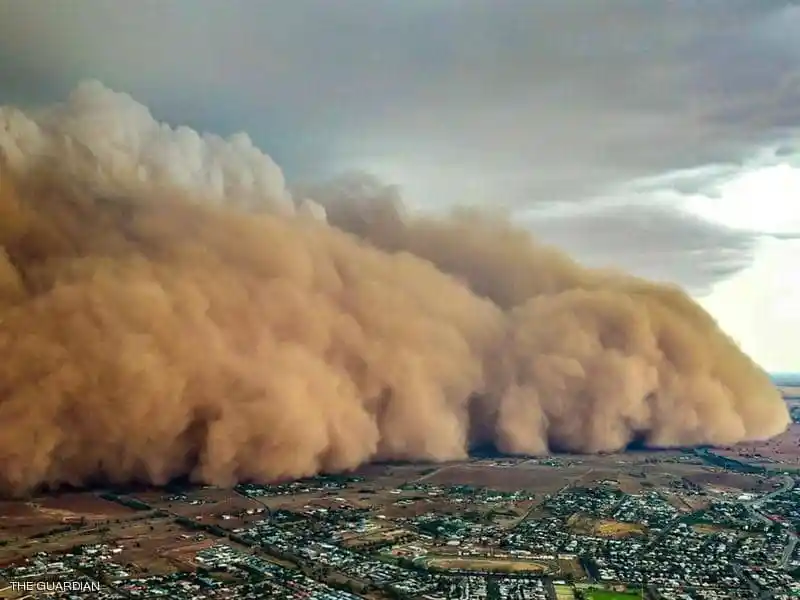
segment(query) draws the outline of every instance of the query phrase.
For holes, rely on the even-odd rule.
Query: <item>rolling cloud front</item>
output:
[[[204,0],[113,4],[89,1],[70,4],[0,4],[0,251],[0,356],[4,356],[0,493],[23,493],[41,484],[141,479],[159,483],[182,473],[215,484],[351,468],[376,457],[445,460],[486,442],[510,453],[617,450],[636,440],[657,446],[763,439],[786,429],[787,410],[763,371],[800,368],[797,271],[792,268],[800,240],[800,41],[800,7],[795,3],[733,0],[638,2],[423,0],[330,3],[308,0],[278,5]],[[753,362],[676,285],[698,299]],[[96,431],[76,417],[89,411],[109,426]],[[38,431],[28,452],[22,452],[22,431]],[[118,397],[120,389],[137,391],[137,404]]]

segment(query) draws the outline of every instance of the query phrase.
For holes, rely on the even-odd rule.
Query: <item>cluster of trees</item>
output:
[[[39,539],[49,537],[53,535],[57,535],[62,533],[66,533],[80,528],[81,524],[79,522],[75,522],[70,524],[54,528],[46,531],[37,533],[30,536],[29,535],[29,539]]]
[[[219,537],[228,537],[229,532],[219,526],[210,524],[200,523],[195,520],[183,516],[179,516],[174,519],[176,523],[184,527],[194,530],[207,532]]]
[[[727,457],[716,454],[706,449],[700,448],[693,451],[695,455],[701,458],[705,461],[715,466],[734,471],[750,474],[766,474],[767,470],[763,467],[746,463]]]
[[[117,503],[132,509],[141,511],[146,510],[152,510],[151,506],[135,498],[109,493],[104,493],[99,496],[105,500]]]

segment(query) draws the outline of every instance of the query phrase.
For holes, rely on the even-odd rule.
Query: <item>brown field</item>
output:
[[[372,485],[377,484],[382,487],[387,487],[385,480],[397,481],[398,482],[411,481],[418,478],[433,469],[439,468],[443,464],[370,464],[360,467],[355,474],[367,478],[363,485]],[[353,484],[357,488],[363,484]]]
[[[589,468],[583,466],[558,468],[536,465],[529,465],[523,464],[515,468],[508,468],[484,466],[476,466],[466,463],[455,466],[443,467],[426,479],[427,483],[434,485],[469,485],[504,491],[526,490],[538,494],[554,493],[567,484],[579,479],[588,472]]]
[[[137,493],[135,497],[156,508],[162,508],[183,516],[194,516],[198,514],[220,514],[260,507],[260,503],[240,495],[230,490],[212,488],[206,489],[202,488],[185,493],[188,501],[169,500],[169,495],[160,490],[151,492]],[[191,501],[200,502],[192,505]]]
[[[405,495],[383,497],[386,503],[380,507],[379,513],[391,519],[401,517],[409,518],[419,516],[428,513],[434,513],[442,515],[460,514],[464,512],[464,505],[453,502],[445,496],[426,498],[417,493],[411,492]],[[394,503],[404,499],[411,500],[411,504],[403,504],[399,505]],[[486,511],[490,510],[487,505]],[[478,506],[473,509],[479,510]]]
[[[105,537],[94,529],[86,529],[50,538],[25,540],[24,537],[18,542],[0,548],[0,567],[13,563],[41,551],[52,552],[64,551],[80,544],[91,544],[100,542]]]
[[[608,461],[603,465],[590,468],[578,478],[570,482],[573,486],[597,487],[605,483],[626,493],[637,494],[646,490],[652,478],[658,476],[653,472],[660,466],[640,464],[621,465],[615,468],[610,466]]]
[[[408,535],[414,536],[414,533],[400,528],[393,528],[386,530],[381,530],[366,534],[357,534],[343,540],[343,546],[350,548],[356,548],[376,542],[391,542]]]
[[[646,531],[644,527],[638,524],[621,522],[612,520],[594,520],[578,514],[571,516],[567,523],[570,528],[573,532],[608,538],[619,539],[630,537],[643,535]]]
[[[116,503],[104,500],[93,494],[72,494],[36,498],[28,502],[12,501],[0,501],[0,539],[26,538],[69,525],[83,525],[90,527],[102,522],[128,519],[138,516],[139,512]]]
[[[580,457],[583,464],[590,467],[599,468],[609,468],[609,466],[628,468],[648,464],[657,464],[672,463],[684,455],[680,451],[670,450],[643,450],[616,454],[608,454],[586,455]]]
[[[727,483],[732,483],[732,487],[745,486],[740,489],[759,488],[762,484],[757,477],[727,473],[718,473],[698,460],[690,459],[676,460],[681,454],[672,452],[654,453],[644,453],[636,452],[629,455],[612,455],[594,458],[586,463],[595,465],[579,479],[573,481],[572,485],[594,486],[604,481],[609,481],[622,492],[634,494],[655,490],[659,490],[663,493],[670,491],[675,484],[679,484],[684,478],[702,485],[703,482],[720,484],[720,479],[732,478]],[[677,508],[686,508],[686,504],[679,499],[674,502]]]
[[[209,518],[217,516],[238,514],[249,509],[255,510],[262,507],[262,505],[253,501],[240,497],[235,500],[219,502],[211,502],[206,504],[194,505],[182,502],[177,502],[165,503],[159,507],[164,508],[177,515],[192,518],[198,516],[202,516],[205,520]]]
[[[196,532],[191,532],[174,523],[168,521],[156,525],[151,528],[152,522],[142,523],[135,527],[129,527],[115,531],[112,539],[123,551],[115,557],[119,563],[132,565],[139,570],[151,573],[168,573],[180,570],[193,570],[197,566],[194,559],[197,552],[209,547],[218,541],[215,537]]]
[[[696,465],[667,464],[663,465],[645,465],[637,469],[631,469],[620,475],[620,490],[627,493],[641,493],[655,489],[664,490],[670,489],[673,485],[680,482],[684,475],[697,472],[704,467]]]
[[[333,495],[351,497],[357,495],[364,491],[371,491],[377,493],[381,493],[398,487],[405,483],[418,481],[423,482],[427,481],[432,474],[442,469],[453,467],[461,467],[469,463],[459,461],[433,464],[382,464],[366,465],[358,469],[354,474],[367,478],[364,482],[352,484],[345,490],[336,491]]]
[[[205,524],[218,525],[227,529],[234,529],[247,526],[264,518],[263,513],[246,514],[247,509],[255,511],[264,507],[262,503],[242,496],[230,490],[210,488],[193,490],[185,494],[188,501],[176,500],[169,500],[169,494],[164,494],[162,490],[135,494],[136,498],[156,508],[164,509],[176,515],[191,518],[196,518]],[[234,518],[223,518],[224,514]],[[198,501],[198,504],[192,504],[191,501]]]
[[[35,498],[28,502],[12,501],[0,501],[0,521],[5,520],[25,521],[29,520],[59,522],[67,522],[78,520],[82,517],[86,520],[94,521],[133,515],[138,512],[119,504],[102,499],[92,494],[64,494],[59,496]]]
[[[763,492],[772,490],[775,480],[755,475],[751,475],[721,471],[717,471],[703,470],[705,471],[687,474],[685,478],[695,484],[705,488],[712,486],[716,488],[738,491],[749,492]]]
[[[786,398],[800,398],[800,386],[779,386],[778,388],[782,394]]]
[[[136,514],[134,510],[113,502],[105,500],[93,494],[77,493],[61,494],[56,496],[34,499],[32,503],[39,507],[40,511],[57,511],[68,512],[88,516],[103,517]]]
[[[159,528],[173,526],[170,522],[163,519],[150,519],[146,520],[122,520],[118,523],[114,520],[95,523],[84,527],[35,539],[25,539],[24,534],[18,538],[17,542],[0,548],[0,565],[8,563],[41,551],[52,552],[66,551],[77,545],[92,544],[111,541],[119,539],[136,541],[146,539],[154,534]],[[100,530],[107,527],[107,531]]]
[[[526,572],[543,574],[552,572],[553,568],[541,562],[519,560],[499,559],[476,557],[472,558],[464,557],[447,557],[439,556],[426,559],[426,563],[431,566],[442,569],[470,571],[501,571],[521,573]]]
[[[692,525],[692,529],[702,534],[709,535],[725,531],[730,531],[726,528],[718,525],[703,523]]]
[[[638,494],[643,492],[652,484],[649,473],[645,478],[633,477],[627,474],[620,473],[616,475],[617,484],[617,488],[621,491],[628,494]]]
[[[594,534],[598,536],[618,539],[641,535],[645,534],[645,529],[642,525],[631,523],[627,523],[608,520],[597,522],[594,528]]]
[[[558,575],[562,577],[571,574],[576,580],[580,580],[586,577],[587,575],[578,558],[558,558]]]
[[[712,500],[706,496],[688,495],[679,491],[662,489],[660,492],[661,496],[672,506],[680,511],[685,513],[689,512],[693,512],[707,508]]]
[[[353,508],[366,507],[381,503],[376,500],[382,495],[376,494],[365,496],[363,501],[360,495],[341,490],[335,495],[322,495],[313,493],[266,497],[259,498],[259,502],[252,504],[249,508],[259,508],[266,505],[270,510],[282,509],[297,512],[302,512],[308,508],[324,508],[349,507]]]
[[[432,511],[440,511],[447,515],[447,509],[453,505],[447,502],[437,502],[433,499],[429,499],[421,498],[417,500],[418,495],[409,494],[401,496],[382,496],[385,503],[381,506],[380,513],[390,519],[399,518],[411,518],[419,516]],[[396,502],[409,499],[410,503],[396,504]]]
[[[778,463],[793,467],[800,467],[800,424],[792,424],[786,432],[770,440],[753,444],[741,444],[734,447],[721,450],[721,454],[756,464],[773,465]]]
[[[707,497],[695,496],[689,496],[684,498],[685,502],[690,508],[689,512],[693,512],[706,509],[711,505],[711,499]]]

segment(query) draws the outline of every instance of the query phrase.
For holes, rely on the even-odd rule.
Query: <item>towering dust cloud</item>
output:
[[[214,484],[293,477],[349,469],[373,459],[445,460],[463,458],[474,444],[492,444],[508,454],[617,451],[636,439],[652,446],[719,444],[767,438],[786,429],[788,411],[767,376],[720,331],[710,317],[679,290],[612,273],[590,271],[499,220],[472,213],[437,219],[405,215],[398,201],[374,182],[354,180],[290,194],[278,167],[243,135],[224,140],[158,124],[143,106],[96,83],[84,83],[62,105],[31,112],[2,108],[0,123],[0,493],[20,494],[42,485],[143,481],[161,484],[179,475]]]

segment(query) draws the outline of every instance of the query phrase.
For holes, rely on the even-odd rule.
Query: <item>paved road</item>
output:
[[[742,569],[741,565],[733,564],[733,569],[735,573],[740,580],[746,583],[749,588],[756,596],[760,598],[764,598],[764,592],[751,578],[746,576]]]
[[[777,496],[791,491],[795,486],[795,482],[793,478],[789,476],[782,476],[783,484],[780,488],[753,500],[747,501],[744,504],[757,508],[760,505]]]
[[[790,535],[790,541],[786,546],[783,553],[780,564],[783,569],[788,569],[790,563],[796,547],[798,543],[798,535],[792,532]]]
[[[776,523],[759,510],[760,506],[776,496],[789,492],[795,487],[795,479],[789,476],[783,476],[783,483],[781,487],[765,495],[753,500],[739,502],[742,506],[746,507],[753,517],[771,526]],[[789,540],[784,549],[779,566],[783,569],[787,569],[794,553],[795,548],[800,542],[800,537],[791,529],[787,530]],[[648,544],[647,549],[652,548],[662,540],[682,521],[699,511],[694,513],[684,514],[674,520],[666,527]],[[754,587],[753,583],[743,575],[738,564],[735,568],[741,579],[747,582],[749,586]]]
[[[590,468],[584,473],[576,477],[571,479],[557,491],[551,494],[551,499],[566,491],[580,482],[585,477],[593,472],[595,468]],[[536,509],[540,508],[544,500],[540,500],[539,502],[534,502],[519,521],[514,526],[509,529],[509,531],[515,530],[529,519]]]
[[[744,503],[755,517],[768,525],[773,525],[776,523],[759,510],[760,506],[778,495],[790,492],[795,486],[795,479],[789,476],[783,476],[783,485],[778,489],[752,501],[748,501]],[[785,529],[789,537],[789,541],[785,547],[779,565],[781,569],[787,569],[792,558],[795,549],[799,541],[798,536],[793,529]]]
[[[416,479],[412,480],[411,483],[417,484],[425,481],[434,477],[445,470],[450,468],[452,465],[445,464],[439,467],[437,467],[421,476]]]

